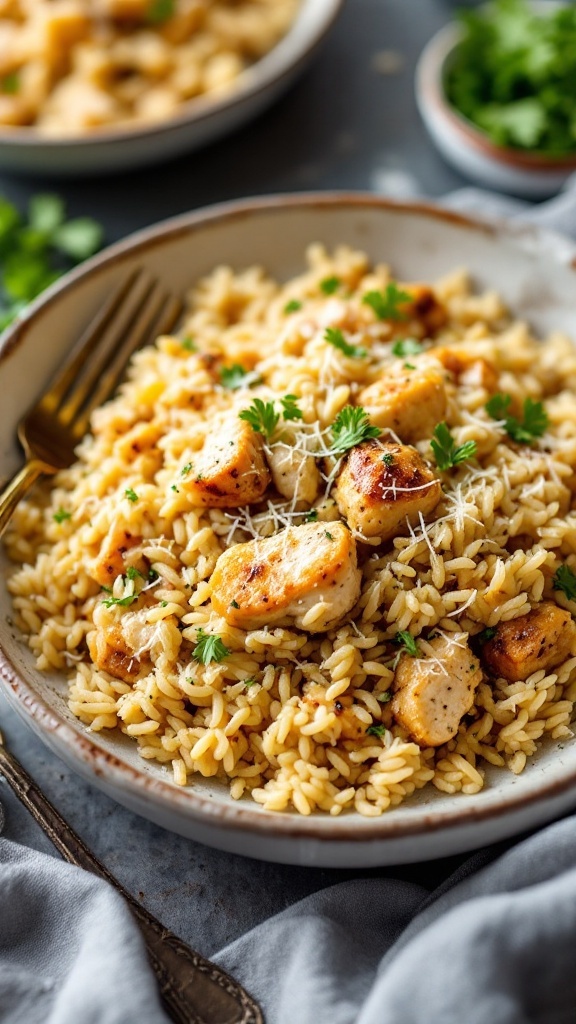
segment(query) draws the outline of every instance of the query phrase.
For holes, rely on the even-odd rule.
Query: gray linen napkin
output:
[[[312,895],[255,928],[213,958],[239,979],[264,1008],[268,1024],[574,1024],[576,1017],[576,972],[573,965],[576,934],[576,816],[571,816],[515,844],[474,854],[432,895],[421,886],[390,878],[364,878],[340,883]],[[120,897],[105,883],[58,860],[0,839],[0,1024],[166,1024],[137,929]],[[558,197],[537,207],[467,188],[447,198],[446,206],[483,215],[510,215],[576,236],[576,176]]]

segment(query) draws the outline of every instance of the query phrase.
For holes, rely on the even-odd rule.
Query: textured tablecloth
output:
[[[255,928],[216,955],[214,959],[239,979],[264,1008],[268,1024],[543,1024],[573,1024],[576,1019],[576,866],[576,817],[570,816],[516,843],[506,844],[473,855],[434,893],[415,884],[388,878],[366,878],[343,882],[313,894]],[[158,1024],[165,1021],[137,929],[120,897],[106,884],[53,858],[0,839],[0,1022],[14,1024]],[[538,208],[465,188],[445,200],[450,207],[482,213],[509,214],[576,236],[576,184],[573,180],[563,194]]]

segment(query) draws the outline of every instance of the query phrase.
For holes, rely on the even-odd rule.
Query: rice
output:
[[[392,279],[387,266],[370,266],[366,255],[343,247],[330,254],[316,244],[307,252],[308,268],[300,277],[280,285],[258,267],[239,272],[221,266],[194,287],[186,320],[179,337],[163,337],[133,357],[128,377],[115,398],[94,413],[91,434],[79,445],[78,460],[18,507],[5,543],[16,566],[9,581],[16,619],[43,671],[65,672],[69,679],[69,708],[92,731],[118,729],[133,738],[142,757],[171,768],[175,784],[185,786],[198,775],[227,780],[233,799],[251,798],[268,810],[380,816],[429,783],[445,794],[475,794],[484,787],[486,765],[520,773],[545,739],[560,741],[572,735],[570,724],[576,693],[576,643],[564,662],[513,683],[486,670],[455,736],[441,746],[418,745],[389,707],[398,659],[397,632],[408,631],[418,640],[420,659],[434,657],[428,639],[436,633],[454,641],[527,614],[546,600],[572,612],[575,606],[553,583],[560,564],[576,569],[574,474],[576,466],[576,348],[561,334],[539,342],[524,322],[512,320],[496,294],[473,295],[465,273],[458,271],[433,285],[434,302],[446,315],[436,326],[417,314],[408,322],[377,319],[362,298],[371,291],[385,292]],[[245,509],[194,507],[181,484],[183,465],[209,442],[217,415],[247,407],[255,396],[277,401],[288,394],[297,396],[306,430],[324,444],[336,416],[395,361],[391,344],[406,333],[421,340],[425,352],[409,357],[411,365],[432,359],[438,346],[457,346],[496,372],[495,387],[446,373],[447,422],[457,445],[474,440],[478,456],[441,474],[444,491],[438,507],[384,544],[360,543],[361,591],[355,607],[328,631],[318,632],[277,623],[241,630],[213,609],[211,580],[218,558],[228,547],[304,524],[308,510],[269,490],[262,501]],[[543,401],[549,420],[545,433],[528,444],[514,444],[484,407],[493,390],[511,395],[513,402]],[[341,518],[331,491],[341,464],[327,460],[314,506],[319,523]],[[93,568],[111,551],[146,569],[116,576],[107,595],[95,581]],[[193,655],[202,634],[219,637],[229,654],[204,664]],[[325,342],[325,328],[338,323],[364,356],[351,356]],[[238,391],[220,385],[220,368],[238,363],[252,374]],[[416,441],[417,450],[433,465],[429,435]],[[103,656],[90,657],[97,639]],[[118,535],[130,537],[127,551]]]

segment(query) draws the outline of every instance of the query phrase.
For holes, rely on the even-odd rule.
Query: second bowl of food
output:
[[[573,248],[541,234],[488,226],[425,207],[395,205],[369,196],[286,197],[228,205],[167,222],[113,247],[55,285],[5,337],[0,354],[4,392],[0,476],[9,476],[21,459],[14,439],[16,424],[113,284],[142,265],[190,303],[179,330],[135,354],[127,379],[115,398],[96,411],[76,462],[20,504],[6,536],[1,611],[2,673],[8,697],[52,748],[116,799],[169,828],[239,853],[292,862],[347,866],[423,859],[481,845],[549,819],[576,802],[576,749],[570,725],[576,692],[575,415],[576,368]]]

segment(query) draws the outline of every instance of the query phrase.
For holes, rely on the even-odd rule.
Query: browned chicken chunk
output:
[[[461,718],[472,708],[476,688],[482,680],[482,672],[478,660],[467,644],[468,633],[459,633],[449,637],[439,636],[429,642],[428,647],[433,650],[429,656],[414,658],[407,654],[402,655],[395,673],[394,687],[396,692],[390,705],[395,718],[421,747],[439,746],[451,739],[457,732]]]
[[[123,680],[129,683],[133,682],[138,675],[142,666],[140,659],[136,657],[133,650],[127,643],[119,627],[115,626],[105,629],[98,628],[88,635],[88,645],[90,656],[95,665],[112,676]],[[149,661],[148,656],[144,660]]]
[[[314,457],[301,450],[296,448],[288,442],[281,441],[271,446],[266,454],[274,485],[280,494],[290,500],[301,501],[312,504],[317,496],[320,484],[320,474]]]
[[[264,493],[270,481],[270,475],[264,456],[262,436],[254,431],[249,424],[234,414],[216,423],[208,435],[203,448],[182,469],[177,486],[185,493],[192,504],[198,506],[224,508],[238,507],[259,500]]]
[[[482,387],[489,391],[496,391],[498,386],[498,374],[492,362],[485,358],[472,352],[468,349],[460,347],[442,346],[430,350],[430,354],[434,356],[453,376],[458,384],[474,387]]]
[[[412,447],[389,442],[368,441],[352,449],[340,474],[334,493],[339,509],[355,535],[362,538],[377,538],[382,542],[407,531],[407,522],[412,524],[418,520],[420,512],[425,515],[434,509],[442,497],[442,485],[420,454]]]
[[[412,442],[431,436],[437,423],[443,419],[446,409],[446,390],[441,370],[427,365],[409,371],[400,365],[360,392],[357,401],[365,410],[371,422],[377,426],[390,429],[403,441]]]
[[[92,562],[89,569],[90,576],[102,586],[111,586],[118,575],[123,575],[125,571],[125,557],[127,552],[141,541],[141,537],[134,535],[126,526],[124,522],[120,521],[112,524],[102,542],[99,554]]]
[[[527,614],[500,624],[494,637],[483,645],[482,658],[492,674],[514,682],[527,679],[534,672],[555,667],[568,657],[575,637],[576,627],[569,612],[562,609],[552,602],[545,602]]]
[[[446,309],[429,286],[425,284],[413,284],[400,286],[404,290],[413,297],[410,303],[400,307],[405,316],[410,320],[416,320],[422,327],[424,336],[431,336],[446,323],[447,317]]]
[[[257,628],[274,623],[292,624],[312,632],[327,631],[353,607],[359,597],[361,573],[357,566],[356,544],[348,529],[340,522],[326,524],[314,523],[286,529],[270,538],[235,545],[220,556],[211,579],[213,607],[232,625],[245,629]]]

